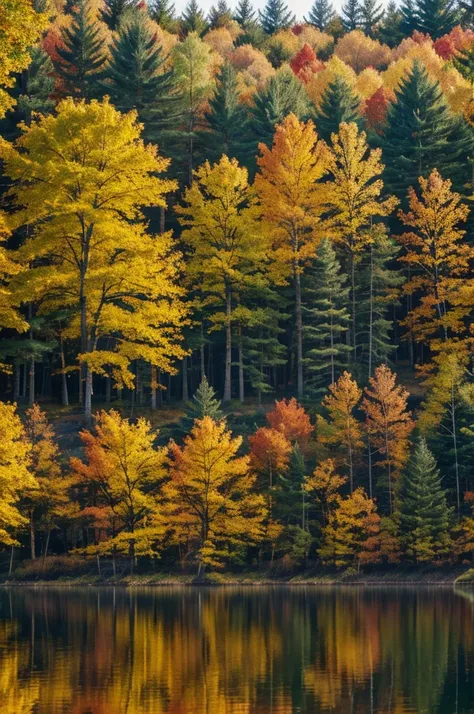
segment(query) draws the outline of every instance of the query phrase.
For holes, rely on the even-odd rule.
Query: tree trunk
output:
[[[92,372],[89,365],[85,364],[85,387],[84,408],[84,412],[87,419],[91,419],[92,413],[92,404],[93,382]]]
[[[165,207],[161,205],[160,210],[160,232],[162,235],[165,231]]]
[[[30,509],[30,548],[31,560],[35,560],[36,556],[35,541],[35,530],[34,513],[34,509]]]
[[[369,298],[369,344],[368,367],[368,377],[370,378],[372,375],[373,344],[373,268],[374,270],[373,261],[373,247],[371,244],[370,255],[370,275]]]
[[[67,376],[65,371],[66,367],[65,357],[64,350],[64,344],[62,334],[60,337],[60,351],[61,373],[62,401],[62,406],[69,406],[69,401],[67,380]]]
[[[244,374],[243,355],[242,334],[240,329],[239,337],[238,356],[239,363],[238,361],[239,391],[239,400],[243,405],[245,396],[244,389]]]
[[[232,348],[231,314],[232,308],[232,297],[230,287],[226,286],[226,315],[227,319],[226,324],[226,342],[225,365],[225,378],[223,400],[224,403],[229,403],[231,400],[231,370]]]
[[[189,401],[188,375],[188,359],[186,355],[182,361],[182,397],[184,402]]]
[[[129,553],[130,569],[130,573],[132,576],[134,572],[135,550],[134,543],[134,539],[130,539],[129,542]]]
[[[351,275],[352,309],[352,345],[353,353],[352,358],[354,362],[356,359],[357,342],[356,331],[356,305],[355,282],[355,256],[353,250],[351,253]]]
[[[205,369],[205,355],[204,332],[204,328],[202,320],[201,323],[201,333],[200,356],[200,374],[201,380],[206,376]]]
[[[13,568],[14,549],[14,547],[12,544],[11,549],[10,559],[9,566],[9,570],[8,575],[11,576]]]
[[[13,394],[13,401],[18,402],[20,396],[21,374],[21,367],[19,363],[15,363],[14,368]]]
[[[297,264],[295,267],[295,293],[296,303],[295,307],[297,336],[297,394],[299,398],[303,398],[303,336],[302,313],[301,282],[300,275]]]
[[[151,365],[151,408],[156,410],[157,406],[157,369],[155,365]]]
[[[455,410],[456,410],[455,403],[454,384],[452,384],[451,395],[451,415],[452,427],[453,445],[455,461],[456,492],[457,517],[459,521],[460,515],[460,491],[459,468],[458,454],[457,437],[456,419]]]
[[[106,383],[105,400],[107,404],[111,404],[112,388],[112,382],[111,377],[107,376],[106,379]]]
[[[43,566],[46,560],[49,548],[49,546],[51,530],[52,529],[48,528],[47,536],[44,553],[43,558]]]

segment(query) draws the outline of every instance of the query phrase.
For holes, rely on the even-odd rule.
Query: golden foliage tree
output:
[[[323,530],[323,541],[318,551],[323,562],[337,567],[352,566],[360,567],[365,564],[377,563],[380,559],[379,543],[380,533],[380,521],[374,501],[368,498],[363,488],[358,488],[347,498],[339,498],[337,507],[331,512],[327,526]]]
[[[194,544],[200,574],[206,564],[221,568],[223,561],[235,555],[244,544],[258,542],[263,536],[262,522],[266,514],[264,497],[254,492],[255,477],[250,468],[249,456],[236,456],[242,442],[242,437],[233,438],[223,421],[216,423],[208,416],[196,422],[190,434],[185,439],[183,447],[171,444],[171,481],[165,486],[165,494],[168,498],[170,526],[175,530],[178,541],[186,535]]]
[[[339,128],[339,133],[333,136],[328,168],[331,178],[326,186],[328,205],[331,211],[330,226],[334,240],[342,245],[347,255],[351,289],[352,315],[351,345],[353,349],[353,359],[357,357],[356,304],[356,267],[362,253],[374,241],[373,222],[388,215],[393,211],[397,200],[393,197],[382,199],[383,182],[380,177],[383,168],[380,149],[369,150],[365,132],[360,132],[355,123],[342,123]]]
[[[30,127],[23,125],[23,133],[14,147],[3,142],[2,151],[6,173],[14,182],[9,195],[19,209],[11,218],[12,227],[30,225],[31,234],[19,252],[19,259],[31,269],[19,276],[16,287],[18,301],[28,302],[41,301],[41,312],[67,308],[72,315],[65,337],[79,338],[85,385],[84,405],[87,416],[91,414],[92,372],[103,373],[106,366],[111,368],[116,381],[131,386],[133,378],[128,368],[132,359],[143,358],[165,371],[173,371],[172,359],[184,355],[178,341],[184,312],[177,283],[180,267],[180,257],[169,234],[149,235],[141,207],[165,205],[164,195],[175,187],[175,183],[158,177],[170,163],[158,155],[155,147],[145,146],[140,138],[141,129],[134,112],[122,116],[108,101],[75,104],[71,98],[59,103],[56,116],[39,117]],[[111,349],[103,338],[113,337],[115,349]]]
[[[328,458],[319,464],[315,469],[312,475],[306,477],[304,484],[305,491],[313,495],[315,498],[321,511],[322,517],[323,525],[327,525],[330,513],[338,504],[340,497],[340,489],[347,481],[347,477],[337,475],[336,463],[334,459]]]
[[[330,385],[329,390],[322,403],[328,413],[328,419],[318,415],[317,428],[318,439],[321,444],[334,445],[340,448],[342,453],[341,460],[343,464],[348,470],[351,493],[354,487],[354,472],[358,454],[363,446],[362,427],[353,414],[361,399],[362,391],[346,370],[334,384]]]
[[[95,433],[85,430],[80,433],[85,449],[85,462],[75,457],[70,460],[74,478],[86,486],[92,486],[99,499],[90,505],[104,508],[110,516],[112,527],[109,539],[96,552],[128,552],[130,560],[130,569],[133,573],[136,555],[155,554],[155,545],[162,538],[164,531],[158,496],[161,490],[165,473],[166,449],[154,447],[156,435],[147,419],[141,417],[133,424],[113,409],[109,412],[101,411],[95,416]]]
[[[301,277],[305,266],[315,255],[321,234],[321,215],[324,209],[322,187],[320,181],[326,172],[327,153],[324,143],[319,141],[312,122],[300,122],[294,114],[290,114],[276,129],[272,149],[263,144],[259,144],[260,154],[257,161],[260,170],[255,179],[255,185],[262,209],[264,223],[273,241],[273,257],[280,282],[292,279],[294,287],[297,342],[297,395],[303,397],[303,328],[301,294]]]
[[[260,210],[248,182],[248,170],[240,167],[237,160],[222,156],[221,161],[211,166],[208,161],[195,172],[195,182],[186,190],[184,200],[185,205],[177,208],[181,223],[184,227],[182,238],[192,251],[188,266],[189,277],[200,285],[206,303],[214,308],[211,318],[215,328],[224,327],[226,339],[225,374],[223,402],[229,402],[231,398],[232,334],[233,313],[237,305],[238,292],[245,289],[266,259],[265,242],[260,239],[258,221]]]
[[[38,488],[31,492],[25,502],[29,511],[31,559],[35,559],[36,555],[35,540],[38,518],[44,523],[47,535],[44,550],[45,559],[48,551],[50,531],[55,525],[54,520],[74,511],[74,506],[70,503],[68,491],[68,480],[63,478],[60,460],[60,453],[53,429],[49,422],[46,413],[35,403],[31,408],[26,411],[25,427],[25,434],[30,447],[30,469],[36,480]]]
[[[14,329],[22,333],[28,326],[17,310],[14,301],[12,293],[8,285],[12,278],[21,271],[21,267],[17,262],[13,261],[9,252],[4,246],[9,236],[9,231],[7,228],[4,214],[0,210],[0,327]]]
[[[387,365],[382,365],[376,368],[374,376],[369,379],[369,385],[364,391],[365,395],[361,406],[366,418],[365,425],[369,443],[369,464],[370,496],[372,491],[372,484],[371,471],[374,457],[376,466],[383,470],[388,485],[389,503],[390,512],[393,513],[394,486],[397,479],[408,460],[410,446],[409,437],[415,425],[407,408],[408,392],[400,385],[396,385],[396,376]]]
[[[27,68],[31,61],[29,50],[39,39],[42,33],[46,29],[48,21],[46,14],[41,14],[35,11],[31,0],[2,0],[0,7],[0,119],[4,116],[6,112],[14,106],[15,100],[2,88],[12,88],[15,83],[15,76]]]
[[[254,434],[249,437],[250,453],[250,462],[252,467],[256,472],[261,473],[268,474],[270,490],[273,486],[274,476],[287,470],[289,464],[292,447],[291,443],[281,431],[273,428],[261,427]]]
[[[420,341],[438,339],[445,340],[450,336],[462,333],[464,329],[465,306],[454,304],[463,282],[468,275],[474,254],[473,249],[464,239],[465,231],[459,227],[467,218],[470,209],[462,202],[459,194],[451,191],[451,181],[443,179],[435,168],[428,178],[419,177],[420,197],[412,186],[409,190],[409,212],[399,211],[399,219],[409,229],[398,238],[407,251],[400,259],[413,270],[413,275],[404,286],[404,292],[408,295],[416,295],[419,299],[419,304],[411,310],[404,322],[414,340]]]
[[[0,403],[0,543],[13,546],[18,544],[13,533],[20,528],[26,526],[29,520],[19,510],[19,502],[22,495],[37,488],[37,483],[30,469],[30,445],[25,437],[25,430],[13,404]]]

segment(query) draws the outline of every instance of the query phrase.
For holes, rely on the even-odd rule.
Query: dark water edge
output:
[[[438,586],[296,587],[142,587],[64,588],[50,583],[50,587],[7,587],[0,589],[0,712],[8,714],[474,714],[474,588]]]

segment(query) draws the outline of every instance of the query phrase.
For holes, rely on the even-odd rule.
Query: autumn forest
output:
[[[328,0],[315,0],[306,17],[295,17],[283,0],[269,0],[259,13],[245,0],[232,7],[219,0],[207,15],[194,0],[179,14],[168,0],[1,0],[0,19],[0,571],[25,580],[94,574],[111,579],[141,572],[176,572],[199,578],[225,571],[262,573],[279,578],[305,572],[396,572],[402,569],[469,570],[474,553],[474,6],[470,0],[408,0],[383,6],[375,0],[348,0],[337,13]]]

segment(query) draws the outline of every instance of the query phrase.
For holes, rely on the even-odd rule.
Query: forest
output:
[[[263,571],[282,576],[313,569],[354,572],[413,567],[468,568],[474,558],[474,262],[474,3],[458,0],[408,0],[383,6],[375,0],[347,0],[338,15],[327,0],[316,0],[306,17],[296,18],[283,0],[270,0],[259,13],[245,0],[231,8],[221,0],[206,14],[191,0],[179,17],[168,0],[3,0],[0,9],[0,556],[2,572],[26,579],[80,574],[93,566],[101,577],[152,570],[192,573],[199,578],[211,571]]]

